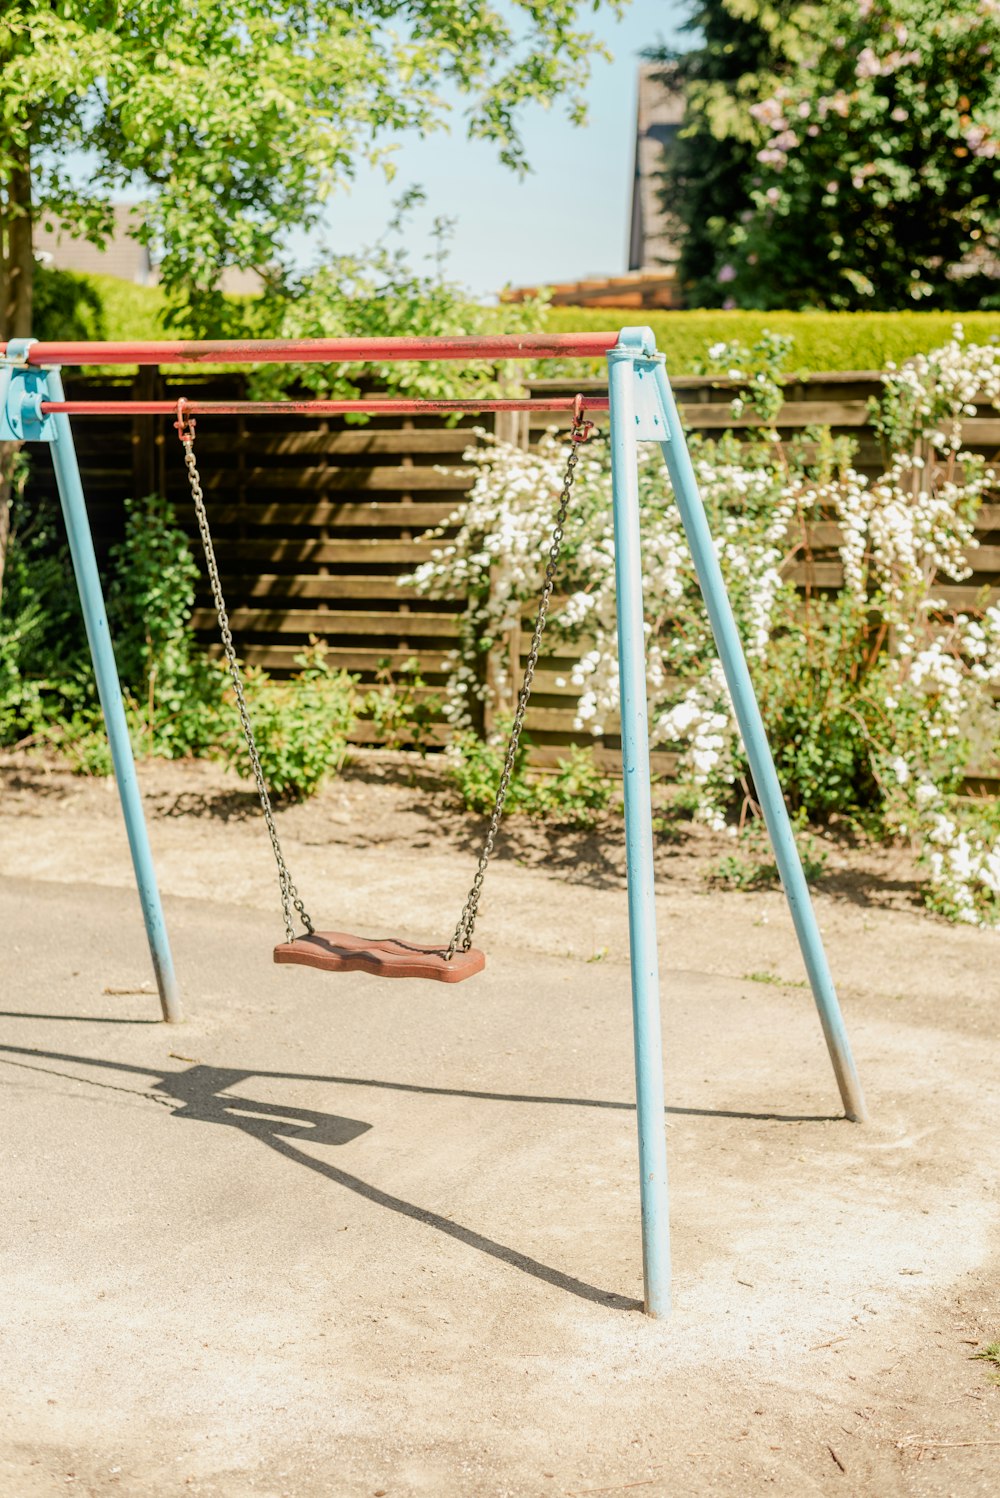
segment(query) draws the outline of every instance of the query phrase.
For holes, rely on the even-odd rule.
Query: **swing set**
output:
[[[194,451],[196,422],[188,413],[189,402],[184,398],[177,401],[175,427],[180,437],[227,664],[258,795],[278,869],[286,941],[274,949],[274,962],[307,965],[327,971],[360,971],[382,977],[422,978],[455,983],[483,971],[486,956],[471,945],[484,880],[499,828],[519,745],[555,579],[578,457],[578,445],[588,440],[594,427],[583,415],[583,396],[574,399],[569,452],[532,639],[485,842],[471,887],[448,946],[417,946],[397,938],[368,939],[340,932],[317,932],[290,877],[281,848],[246,700],[238,658],[234,646],[201,483]],[[306,934],[296,937],[293,910],[298,914]],[[367,402],[368,408],[387,403]]]
[[[656,931],[637,458],[638,442],[656,442],[661,448],[712,628],[847,1118],[864,1122],[867,1112],[826,956],[665,366],[650,328],[627,328],[618,333],[476,337],[116,343],[41,343],[27,338],[0,343],[0,441],[41,442],[50,446],[164,1019],[179,1022],[181,1005],[137,781],[70,418],[109,415],[173,416],[182,449],[236,704],[277,868],[285,934],[274,950],[275,963],[456,983],[483,971],[486,956],[472,945],[482,889],[504,808],[555,582],[580,446],[592,433],[588,413],[609,412],[632,1001],[638,1123],[645,1311],[655,1317],[669,1314],[670,1282],[662,1048]],[[567,460],[527,662],[497,793],[475,875],[450,941],[422,947],[395,937],[371,938],[315,928],[285,863],[259,758],[231,631],[195,453],[197,419],[226,414],[402,415],[526,410],[571,413]],[[59,366],[538,359],[546,357],[607,357],[608,396],[493,400],[166,400],[66,401]]]

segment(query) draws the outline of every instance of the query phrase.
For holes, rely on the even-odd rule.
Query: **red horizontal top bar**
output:
[[[368,338],[135,342],[37,342],[27,351],[30,365],[161,365],[178,363],[233,364],[253,363],[384,362],[411,360],[498,360],[552,357],[601,357],[618,342],[618,332],[592,332],[576,334],[537,334],[427,338]],[[0,342],[0,355],[5,354],[7,345]]]
[[[190,416],[284,414],[340,415],[354,414],[395,415],[513,411],[553,412],[574,410],[575,397],[545,396],[534,399],[494,399],[418,400],[390,399],[258,401],[185,400],[184,413]],[[112,401],[78,400],[41,403],[41,414],[125,416],[144,415],[176,415],[177,400],[126,400]],[[607,411],[609,403],[607,395],[582,397],[581,408],[585,411]]]

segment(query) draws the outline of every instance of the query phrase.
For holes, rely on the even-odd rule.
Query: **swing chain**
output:
[[[502,817],[516,758],[539,655],[542,636],[552,595],[581,445],[591,438],[594,427],[583,415],[583,398],[578,395],[574,402],[569,452],[545,569],[544,581],[502,772],[484,846],[472,884],[445,957],[450,961],[458,950],[470,950],[484,880]]]
[[[297,912],[307,932],[312,935],[314,927],[292,880],[282,852],[246,701],[243,682],[222,590],[221,580],[206,510],[204,495],[194,453],[196,420],[185,413],[186,400],[182,398],[177,401],[177,417],[174,423],[184,450],[184,456],[228,668],[257,789],[278,871],[285,928],[288,942],[296,940],[292,909]]]
[[[450,961],[458,950],[470,950],[485,875],[492,855],[512,776],[554,586],[580,447],[593,433],[593,424],[584,417],[582,396],[574,400],[571,442],[545,568],[544,581],[500,782],[476,874],[446,954]],[[315,930],[289,873],[282,852],[245,697],[243,682],[229,622],[194,449],[196,420],[185,413],[186,400],[182,397],[177,404],[176,428],[181,441],[227,663],[256,784],[278,871],[285,927],[289,942],[296,940],[291,910],[296,910],[308,934]]]

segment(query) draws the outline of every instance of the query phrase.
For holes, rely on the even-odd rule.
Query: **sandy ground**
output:
[[[995,1495],[1000,1471],[1000,1388],[975,1353],[1000,1338],[1000,1212],[997,1201],[1000,935],[952,928],[920,911],[906,860],[832,846],[817,902],[873,1122],[845,1123],[781,895],[712,890],[705,878],[726,847],[692,834],[664,840],[658,859],[676,1313],[664,1323],[642,1317],[626,921],[620,830],[547,836],[514,826],[491,873],[477,940],[490,954],[485,974],[457,987],[328,976],[270,965],[270,944],[281,937],[268,844],[243,789],[212,766],[145,766],[140,774],[189,1018],[182,1028],[160,1025],[114,789],[25,762],[6,763],[0,836],[0,1101],[5,1141],[0,1294],[0,1494],[23,1498],[61,1493],[278,1498],[625,1493],[660,1495]],[[428,939],[448,934],[472,874],[478,830],[431,781],[362,768],[279,821],[295,877],[320,925]]]

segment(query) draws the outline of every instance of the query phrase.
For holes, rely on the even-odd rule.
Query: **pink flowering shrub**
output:
[[[717,261],[733,269],[731,292],[740,307],[894,309],[907,306],[970,309],[1000,304],[996,264],[1000,248],[1000,198],[995,161],[1000,151],[1000,4],[995,0],[829,0],[821,6],[803,7],[788,21],[796,40],[778,74],[760,74],[760,97],[744,104],[733,136],[752,143],[757,168],[742,181],[743,206],[711,229]]]

